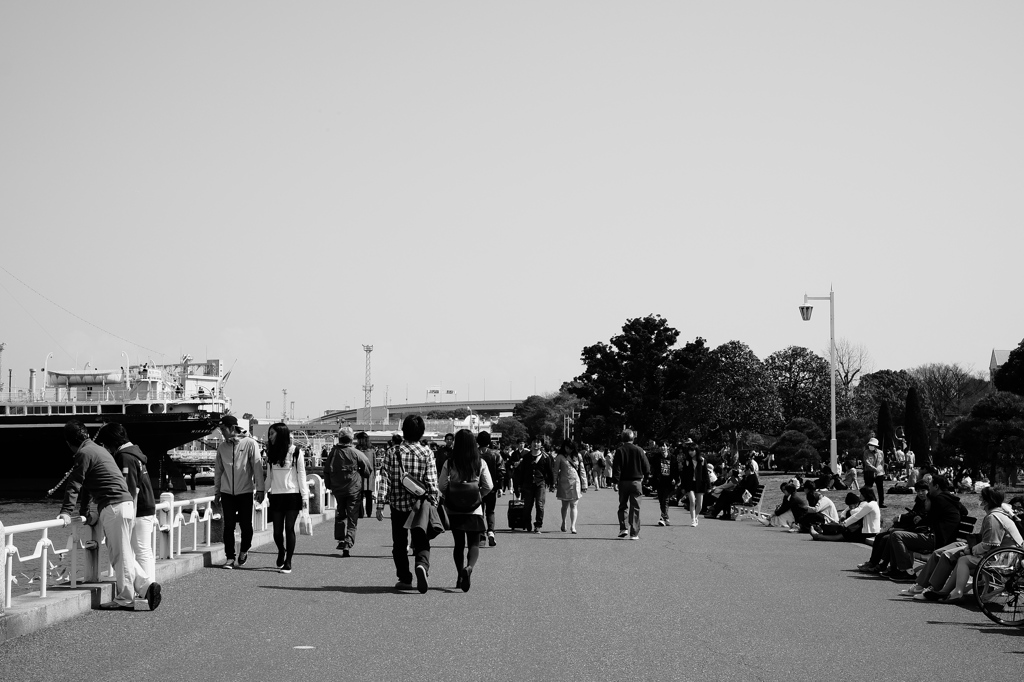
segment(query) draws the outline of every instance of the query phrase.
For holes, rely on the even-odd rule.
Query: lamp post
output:
[[[130,391],[130,381],[129,377],[130,361],[129,357],[127,353],[121,350],[121,354],[125,359],[125,365],[123,369],[123,377],[126,391]]]
[[[804,321],[810,321],[813,308],[807,301],[814,300],[828,300],[830,305],[830,352],[831,418],[830,465],[832,473],[838,473],[838,463],[836,427],[835,356],[834,309],[834,292],[830,286],[829,297],[811,297],[804,294],[804,305],[799,306],[800,315]]]

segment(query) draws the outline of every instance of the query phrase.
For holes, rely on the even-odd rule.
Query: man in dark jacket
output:
[[[350,549],[354,546],[362,498],[363,479],[368,476],[373,466],[362,452],[352,446],[353,430],[348,427],[341,427],[338,434],[338,444],[332,450],[324,467],[324,472],[328,485],[337,501],[334,534],[338,541],[337,549],[342,549],[342,557],[350,557]]]
[[[70,524],[76,503],[80,503],[80,515],[85,516],[90,525],[100,523],[104,533],[110,562],[115,570],[114,601],[99,605],[101,609],[110,610],[116,609],[133,610],[136,593],[144,594],[152,610],[161,602],[161,587],[151,580],[136,563],[131,543],[132,528],[134,524],[135,508],[125,479],[112,456],[89,438],[88,430],[79,420],[69,420],[64,427],[65,439],[74,456],[72,472],[67,481],[64,500],[58,516],[66,525]],[[88,510],[91,499],[97,502],[98,518]],[[137,576],[144,584],[136,583]]]
[[[674,491],[679,479],[679,468],[678,459],[672,456],[668,444],[664,442],[655,456],[657,461],[651,462],[654,475],[654,485],[659,502],[661,517],[658,522],[658,526],[666,526],[670,525],[668,509],[668,501]]]
[[[897,581],[910,582],[915,580],[916,575],[912,570],[914,563],[913,552],[927,553],[951,543],[956,539],[961,518],[968,515],[968,511],[957,496],[950,492],[948,479],[943,476],[934,476],[930,484],[929,495],[930,504],[926,518],[929,532],[895,531],[890,535],[889,541],[892,564],[887,576]]]
[[[621,435],[622,444],[616,449],[613,459],[613,476],[618,482],[619,501],[618,516],[620,531],[618,537],[624,538],[628,535],[631,540],[639,540],[640,524],[640,500],[642,493],[642,480],[650,474],[650,464],[645,452],[633,443],[636,434],[627,428]],[[627,531],[627,504],[629,509]]]
[[[525,512],[529,516],[533,514],[533,508],[536,507],[536,514],[532,529],[534,533],[541,533],[543,522],[546,490],[554,491],[554,478],[551,467],[542,449],[543,444],[541,438],[537,437],[532,440],[530,452],[523,457],[518,466],[515,481],[517,493],[523,497]],[[531,530],[528,517],[527,523],[527,531]]]
[[[487,528],[486,539],[482,536],[479,544],[483,547],[485,542],[491,547],[496,546],[495,531],[495,510],[497,497],[500,493],[503,482],[503,475],[501,459],[499,453],[490,447],[492,438],[488,432],[482,430],[477,437],[477,442],[482,460],[486,463],[492,480],[493,486],[491,490],[483,499],[482,504],[485,516]]]
[[[140,595],[146,590],[147,577],[155,580],[155,556],[152,543],[156,501],[150,476],[146,467],[147,459],[139,447],[129,441],[125,429],[121,424],[111,422],[106,424],[97,432],[95,442],[110,452],[126,480],[127,486],[135,505],[135,520],[131,536],[131,543],[136,563],[144,570],[144,575],[136,575],[135,586]]]

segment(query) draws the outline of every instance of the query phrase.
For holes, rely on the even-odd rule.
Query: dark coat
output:
[[[711,489],[711,485],[709,473],[707,469],[706,462],[703,457],[698,457],[696,467],[690,457],[685,457],[681,467],[679,467],[679,478],[681,486],[683,490],[690,491],[697,493],[708,493]]]

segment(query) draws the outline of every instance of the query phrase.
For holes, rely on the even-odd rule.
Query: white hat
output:
[[[879,445],[877,438],[872,438],[868,441],[867,445],[870,446],[878,447]]]

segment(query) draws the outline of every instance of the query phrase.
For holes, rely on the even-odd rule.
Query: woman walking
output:
[[[268,434],[267,456],[269,464],[268,488],[270,517],[273,525],[273,535],[278,551],[276,565],[281,573],[288,574],[292,569],[292,559],[296,545],[295,522],[301,510],[306,509],[308,504],[304,458],[300,447],[291,443],[290,430],[285,423],[275,423],[269,427]]]
[[[482,507],[483,498],[493,489],[493,482],[487,466],[480,455],[476,439],[470,430],[462,429],[455,434],[452,453],[441,469],[438,479],[438,487],[444,499],[444,506],[448,513],[454,542],[453,556],[458,575],[456,587],[468,592],[471,585],[471,577],[479,556],[479,545],[481,534],[486,529]]]
[[[586,492],[588,485],[584,467],[581,459],[574,444],[568,440],[563,442],[556,460],[556,497],[562,502],[561,511],[562,524],[561,531],[566,533],[566,518],[568,514],[571,533],[577,534],[576,524],[578,513],[578,502],[582,493]]]
[[[691,518],[691,527],[698,527],[698,517],[703,507],[703,499],[705,494],[711,490],[711,481],[708,466],[704,458],[699,455],[696,443],[689,438],[680,446],[684,453],[684,457],[679,473],[681,488],[686,492]]]

